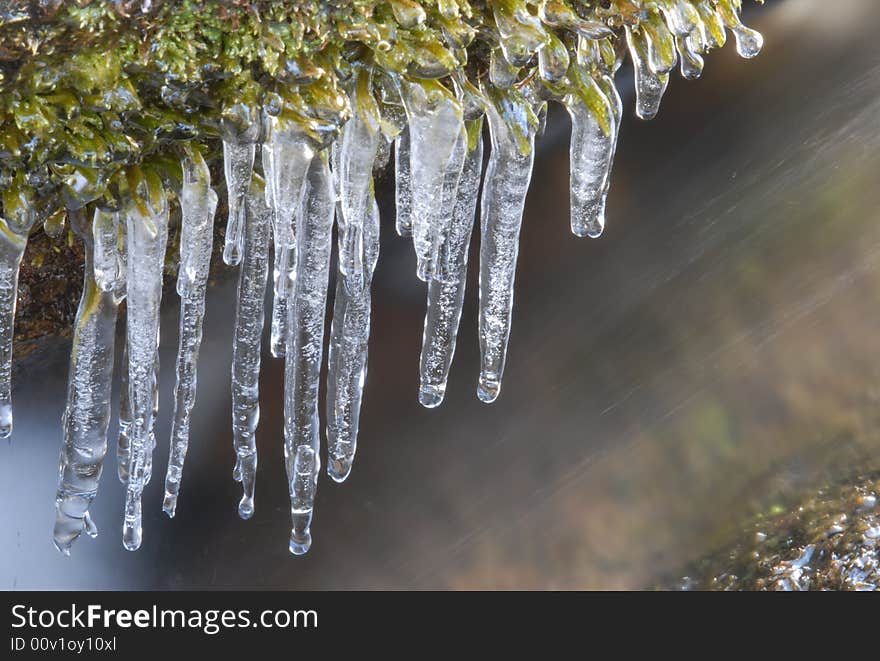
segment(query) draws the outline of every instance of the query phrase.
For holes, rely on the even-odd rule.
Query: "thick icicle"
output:
[[[329,347],[327,385],[326,417],[328,448],[328,475],[337,482],[345,481],[350,472],[356,448],[361,404],[364,385],[366,378],[368,343],[370,330],[371,298],[370,286],[379,251],[379,209],[371,195],[368,218],[364,226],[364,250],[365,254],[363,278],[365,284],[359,294],[353,295],[346,283],[346,274],[338,273]]]
[[[119,291],[116,287],[105,289],[98,285],[95,276],[93,245],[89,229],[74,226],[75,231],[82,236],[85,248],[84,286],[75,321],[68,380],[67,404],[62,419],[64,439],[61,447],[54,531],[54,543],[61,553],[69,555],[71,546],[83,532],[95,537],[97,530],[89,515],[89,508],[97,493],[107,446],[107,433],[111,409],[111,391]]]
[[[255,156],[255,144],[249,141],[233,138],[223,140],[224,171],[228,194],[227,204],[228,214],[223,259],[226,264],[232,266],[238,265],[242,258],[246,200],[251,180]]]
[[[274,357],[284,356],[286,338],[287,312],[287,297],[292,288],[296,266],[296,231],[297,217],[300,212],[307,171],[314,154],[310,139],[295,123],[272,118],[267,120],[267,136],[262,148],[262,159],[266,183],[266,200],[271,210],[274,252],[273,279],[274,284],[270,350]]]
[[[474,221],[483,162],[483,149],[482,138],[478,136],[475,147],[469,150],[458,185],[452,221],[447,240],[441,250],[439,258],[448,277],[432,279],[428,285],[428,295],[420,365],[420,385],[419,400],[424,407],[432,408],[438,406],[443,400],[454,352],[466,285],[468,252]]]
[[[481,355],[481,368],[477,391],[480,400],[489,404],[499,396],[510,330],[514,282],[520,232],[525,200],[531,177],[534,157],[535,125],[526,118],[532,114],[526,100],[511,97],[501,100],[499,107],[492,103],[486,105],[492,147],[485,177],[481,205],[480,292],[479,329]],[[517,122],[516,131],[506,120]]]
[[[573,122],[570,144],[570,191],[571,229],[575,236],[596,238],[602,234],[605,224],[605,205],[610,183],[610,174],[617,142],[620,113],[615,111],[620,102],[612,81],[609,90],[614,98],[610,100],[599,84],[586,74],[584,78],[584,94],[589,96],[589,101],[576,94],[567,95],[565,104]]]
[[[15,316],[17,297],[19,268],[27,243],[29,230],[35,219],[29,217],[22,223],[0,217],[0,439],[10,437],[13,429],[13,419],[11,397],[12,354]],[[30,215],[30,211],[24,211],[25,214]]]
[[[377,153],[379,140],[383,138],[379,129],[379,110],[370,92],[368,71],[363,70],[358,73],[352,100],[355,111],[351,119],[344,126],[333,155],[334,177],[338,184],[340,214],[337,221],[339,236],[338,250],[339,268],[351,293],[356,294],[365,288],[365,227],[374,195],[373,190],[372,167]]]
[[[409,135],[409,129],[405,128],[396,139],[394,144],[395,160],[395,175],[396,231],[400,237],[412,237],[412,199],[413,195],[410,170],[411,166],[410,156]]]
[[[413,240],[417,259],[417,276],[427,282],[435,273],[434,257],[441,237],[448,227],[452,211],[452,199],[444,200],[444,193],[454,195],[466,153],[465,145],[466,137],[461,106],[452,94],[439,85],[425,86],[411,83],[406,95],[409,123],[412,199]],[[444,185],[449,174],[449,184]]]
[[[309,170],[304,203],[297,230],[297,271],[293,296],[289,301],[289,331],[287,341],[284,390],[285,460],[290,489],[292,526],[289,549],[296,555],[307,551],[311,542],[309,529],[319,468],[320,430],[318,400],[323,349],[324,328],[335,201],[332,179],[325,155],[313,160]]]
[[[133,174],[131,194],[140,198],[128,201],[125,208],[128,251],[127,304],[127,328],[129,405],[131,414],[130,438],[131,442],[123,530],[123,545],[130,551],[140,547],[142,538],[141,505],[142,492],[151,462],[147,455],[152,455],[154,414],[156,383],[156,364],[163,268],[168,232],[168,204],[157,176],[151,173],[141,178]]]
[[[202,336],[206,288],[213,245],[213,220],[218,200],[216,193],[210,188],[210,174],[207,165],[199,152],[194,150],[182,160],[183,181],[180,197],[182,215],[180,245],[180,263],[176,290],[180,298],[179,344],[176,367],[175,406],[171,432],[170,451],[165,483],[164,511],[170,517],[174,517],[189,439],[190,415],[196,398],[198,357]]]
[[[669,73],[662,73],[658,74],[651,70],[647,55],[647,46],[643,35],[634,33],[630,27],[626,25],[626,39],[633,64],[634,72],[636,96],[636,114],[640,119],[647,120],[652,119],[657,115],[661,102],[669,81]]]
[[[271,212],[265,201],[262,179],[254,175],[249,194],[246,199],[246,213],[244,229],[244,249],[239,278],[234,327],[232,374],[232,401],[233,437],[236,460],[233,478],[242,483],[243,493],[238,509],[241,518],[250,519],[254,510],[254,495],[257,461],[257,452],[255,434],[260,415],[259,400],[259,379],[261,359],[261,343],[264,320],[264,303],[268,269],[268,248],[271,219]]]

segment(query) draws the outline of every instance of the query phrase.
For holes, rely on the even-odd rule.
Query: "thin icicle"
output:
[[[350,472],[356,449],[361,404],[364,385],[366,378],[368,342],[370,330],[371,296],[370,287],[379,249],[379,211],[375,199],[370,197],[370,212],[364,227],[364,245],[365,257],[363,278],[365,285],[359,294],[353,295],[346,283],[345,274],[338,273],[329,348],[327,386],[326,417],[328,448],[328,475],[337,482],[345,481]]]
[[[131,425],[132,421],[129,394],[129,366],[128,347],[126,342],[124,346],[121,362],[120,397],[120,403],[118,419],[117,454],[117,472],[118,478],[124,485],[128,482],[131,447]]]
[[[13,419],[11,393],[12,356],[15,314],[17,298],[19,268],[27,244],[31,221],[23,226],[0,217],[0,439],[10,437],[13,429]]]
[[[196,398],[198,357],[202,336],[202,327],[205,310],[205,296],[213,243],[213,220],[218,201],[216,193],[210,188],[210,172],[200,153],[195,150],[182,161],[183,183],[180,195],[182,218],[180,245],[180,264],[177,282],[177,292],[180,297],[180,317],[179,344],[176,367],[175,405],[171,431],[170,451],[165,483],[163,510],[170,517],[174,517],[189,440],[190,414]]]
[[[427,89],[421,85],[411,83],[405,96],[409,123],[412,199],[413,240],[417,259],[417,276],[427,282],[435,273],[434,257],[440,238],[448,226],[451,213],[451,200],[444,202],[444,185],[447,173],[453,173],[445,192],[454,192],[466,152],[463,146],[466,141],[462,109],[452,93],[437,85]]]
[[[150,483],[152,477],[153,461],[153,452],[157,446],[155,430],[155,425],[158,417],[159,401],[159,376],[160,368],[159,345],[159,335],[157,331],[154,359],[153,378],[152,383],[153,387],[152,396],[152,412],[148,434],[149,444],[149,450],[144,455],[143,485],[146,485]]]
[[[301,207],[307,171],[314,155],[311,141],[294,122],[284,122],[276,118],[267,120],[267,137],[262,147],[262,159],[266,183],[266,200],[271,210],[274,254],[273,277],[274,284],[270,350],[274,357],[284,356],[286,338],[287,306],[286,300],[292,288],[296,270],[296,226]]]
[[[653,119],[657,114],[669,81],[669,73],[656,74],[650,69],[647,53],[647,46],[644,35],[634,33],[630,27],[626,25],[626,39],[633,64],[634,72],[636,96],[636,114],[640,119],[647,120]]]
[[[92,223],[94,277],[96,284],[104,292],[122,291],[124,283],[124,272],[119,250],[119,212],[108,212],[96,208]]]
[[[445,278],[433,278],[428,285],[427,311],[425,319],[420,367],[420,387],[419,400],[424,407],[432,408],[438,406],[443,400],[454,352],[466,285],[468,252],[474,220],[483,162],[483,149],[482,138],[478,136],[475,147],[469,150],[459,182],[454,207],[453,218],[447,240],[440,253],[439,260],[444,266]]]
[[[340,214],[337,219],[339,238],[338,249],[339,269],[350,292],[355,295],[365,288],[365,225],[373,196],[372,168],[377,153],[379,140],[383,138],[379,129],[379,115],[375,100],[370,93],[368,72],[360,70],[352,96],[352,104],[355,109],[353,116],[345,125],[333,152],[334,177],[338,184]]]
[[[619,98],[609,99],[598,83],[587,74],[585,83],[593,103],[588,103],[581,97],[573,94],[566,97],[565,104],[572,121],[570,148],[570,219],[572,232],[579,237],[600,237],[605,227],[605,205],[610,183],[610,174],[618,136],[619,122],[613,107]],[[601,112],[601,121],[597,120],[596,112]]]
[[[243,257],[240,270],[235,315],[232,372],[232,402],[233,438],[236,457],[234,479],[242,483],[243,493],[238,509],[241,518],[248,519],[253,515],[257,456],[255,433],[259,422],[259,379],[261,359],[261,343],[264,320],[264,302],[268,271],[268,248],[271,220],[271,212],[265,201],[263,180],[254,175],[246,202],[246,210]]]
[[[84,286],[75,321],[68,380],[67,404],[61,421],[64,437],[60,455],[59,478],[56,499],[56,514],[53,537],[58,550],[69,556],[71,546],[83,532],[93,537],[97,535],[97,528],[90,518],[89,509],[97,493],[107,447],[107,433],[111,409],[111,389],[114,361],[117,313],[120,300],[118,288],[103,289],[96,281],[94,263],[94,246],[89,229],[75,226],[74,230],[82,237],[85,249]]]
[[[307,552],[311,541],[309,529],[319,468],[320,424],[318,407],[319,381],[323,352],[324,327],[335,202],[332,178],[325,156],[313,159],[309,172],[303,211],[300,215],[297,233],[297,271],[293,298],[289,300],[290,315],[285,368],[284,403],[286,468],[290,487],[292,526],[289,549],[296,554]]]
[[[501,110],[490,103],[487,110],[492,149],[487,168],[481,206],[480,293],[479,328],[481,356],[481,368],[477,391],[480,400],[487,403],[494,401],[499,395],[505,362],[510,329],[515,273],[524,203],[531,177],[534,157],[534,127],[525,121],[520,135],[516,135],[501,113],[513,119],[528,116],[527,101],[510,98]]]
[[[449,239],[449,234],[453,221],[459,183],[468,153],[468,135],[463,122],[461,130],[455,137],[452,153],[443,174],[442,187],[441,208],[436,217],[437,222],[431,237],[431,261],[432,267],[431,280],[438,279],[445,282],[450,279],[455,279],[456,275],[448,272],[446,259],[448,252],[445,245]],[[441,251],[445,254],[442,262],[440,256]]]
[[[129,550],[140,548],[142,537],[141,497],[151,462],[147,455],[152,455],[154,411],[156,387],[156,362],[163,269],[168,230],[168,204],[157,176],[149,174],[133,186],[132,195],[140,196],[138,200],[129,200],[125,207],[128,250],[127,309],[128,382],[131,417],[131,441],[123,533],[123,545]]]
[[[242,258],[246,200],[252,176],[255,156],[255,143],[238,139],[223,139],[224,171],[228,194],[227,204],[228,212],[223,259],[226,264],[232,266],[238,265]]]
[[[410,157],[409,134],[408,128],[404,128],[394,142],[395,162],[395,175],[396,231],[400,237],[412,237],[412,199],[413,195],[410,170],[411,166]]]

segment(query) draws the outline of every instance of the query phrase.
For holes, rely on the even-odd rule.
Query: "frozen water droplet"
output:
[[[734,35],[737,53],[742,57],[748,59],[756,57],[763,48],[763,36],[755,30],[746,27],[741,24],[731,28]]]

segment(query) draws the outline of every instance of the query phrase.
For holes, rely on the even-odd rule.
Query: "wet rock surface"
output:
[[[784,591],[817,590],[877,590],[880,584],[880,474],[876,473],[823,488],[788,506],[776,505],[745,529],[738,544],[710,555],[694,564],[679,584],[683,590],[761,590]]]

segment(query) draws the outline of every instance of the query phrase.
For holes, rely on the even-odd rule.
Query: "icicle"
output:
[[[659,107],[669,81],[668,73],[657,74],[652,71],[648,63],[647,52],[644,36],[639,34],[635,34],[630,27],[626,25],[626,39],[633,64],[636,90],[636,115],[641,119],[646,120],[653,119],[659,111]]]
[[[408,129],[404,128],[395,141],[395,190],[396,212],[396,231],[400,237],[412,237],[412,194],[410,150]]]
[[[148,445],[149,450],[144,453],[143,485],[146,485],[150,483],[152,475],[153,461],[153,452],[157,445],[155,431],[155,424],[158,416],[159,400],[159,373],[160,369],[159,354],[159,336],[157,331],[154,359],[152,386],[152,404],[148,435],[149,444]]]
[[[737,54],[741,57],[749,59],[756,57],[763,48],[763,36],[757,31],[746,27],[741,21],[738,12],[728,6],[726,2],[721,2],[718,6],[718,11],[726,26],[730,29],[734,36]]]
[[[213,244],[213,220],[218,200],[216,193],[210,188],[210,171],[198,150],[193,151],[182,160],[183,180],[180,199],[182,213],[180,245],[180,263],[176,290],[180,298],[179,345],[176,366],[175,405],[171,431],[170,452],[165,481],[165,492],[163,511],[170,517],[174,517],[189,439],[190,415],[196,397],[198,356],[201,343],[207,281]]]
[[[239,279],[234,328],[232,374],[232,407],[234,448],[236,456],[234,479],[242,483],[243,493],[238,509],[241,518],[250,519],[254,510],[254,495],[257,461],[257,452],[255,434],[260,415],[259,400],[259,378],[261,358],[261,341],[264,322],[264,302],[268,271],[268,245],[272,212],[266,204],[262,180],[254,175],[249,194],[246,199],[246,215],[244,229],[244,248]]]
[[[94,246],[87,228],[73,227],[82,237],[85,249],[84,286],[75,321],[68,381],[67,403],[62,419],[64,438],[61,450],[54,531],[54,542],[59,551],[69,556],[71,546],[83,532],[96,537],[97,529],[89,515],[89,508],[97,493],[107,446],[107,432],[110,416],[116,321],[120,298],[117,288],[105,289],[99,286],[94,276]]]
[[[287,318],[287,297],[292,288],[295,275],[296,235],[297,216],[300,212],[307,171],[314,155],[310,140],[302,130],[293,122],[271,118],[268,123],[268,137],[262,148],[263,167],[266,178],[266,199],[272,214],[274,257],[273,277],[274,287],[270,350],[274,357],[284,356]]]
[[[351,100],[356,112],[345,125],[333,155],[341,212],[338,224],[339,237],[338,252],[340,272],[345,276],[344,281],[353,296],[365,288],[365,266],[364,227],[373,196],[372,166],[375,159],[381,134],[379,128],[379,113],[377,105],[370,92],[368,71],[362,69],[358,74]]]
[[[11,396],[11,381],[14,326],[17,297],[19,267],[27,245],[29,231],[35,220],[32,210],[28,208],[14,211],[9,219],[0,217],[0,439],[10,437],[13,429],[13,418]]]
[[[412,84],[406,96],[409,121],[412,197],[413,238],[417,259],[417,276],[427,282],[435,273],[434,255],[451,218],[452,208],[451,199],[444,200],[444,194],[454,193],[464,160],[466,136],[461,105],[450,92],[438,84],[427,86]]]
[[[223,255],[223,259],[226,264],[232,266],[238,265],[242,258],[244,225],[245,219],[245,203],[251,180],[255,156],[255,144],[237,139],[223,139],[224,171],[228,194],[228,217]]]
[[[379,210],[372,195],[370,201],[370,212],[364,227],[364,249],[365,255],[363,279],[365,283],[360,293],[352,294],[345,274],[338,273],[329,347],[327,384],[326,417],[328,448],[328,475],[337,482],[345,481],[350,472],[356,448],[362,395],[366,376],[368,343],[370,328],[371,300],[370,285],[379,250]]]
[[[610,184],[610,173],[616,147],[619,125],[614,106],[620,103],[612,81],[609,86],[615,99],[609,99],[598,83],[588,74],[582,74],[582,96],[577,94],[568,95],[564,102],[572,120],[572,129],[570,145],[570,173],[571,229],[576,236],[596,238],[602,234],[605,224],[605,204]]]
[[[420,403],[428,408],[436,407],[443,401],[449,372],[453,358],[466,285],[468,252],[474,220],[483,162],[483,144],[479,133],[482,121],[477,129],[477,139],[475,147],[469,150],[459,182],[454,207],[453,219],[448,238],[439,256],[448,277],[442,279],[434,278],[428,285],[428,297],[420,364]]]
[[[153,446],[152,433],[156,386],[156,362],[163,269],[168,229],[168,204],[157,176],[148,172],[141,178],[133,172],[131,194],[137,198],[128,201],[125,208],[128,250],[127,307],[128,382],[131,417],[131,441],[123,533],[123,545],[130,551],[140,547],[142,536],[141,513],[141,499]]]
[[[699,78],[703,72],[704,64],[703,58],[692,48],[690,39],[686,38],[676,37],[676,48],[680,56],[681,74],[685,79],[692,80]]]
[[[284,382],[285,453],[287,473],[290,485],[292,527],[289,549],[296,555],[307,551],[311,541],[309,529],[316,485],[319,471],[320,431],[318,400],[323,349],[324,328],[335,201],[335,194],[326,156],[313,159],[308,175],[303,211],[300,215],[297,236],[297,271],[293,297],[289,301],[289,329]]]
[[[481,368],[477,392],[479,399],[489,404],[499,396],[510,329],[514,283],[519,237],[526,195],[531,177],[534,157],[534,124],[527,119],[531,114],[526,101],[512,96],[503,100],[501,109],[489,103],[487,112],[492,148],[487,168],[481,206],[480,293],[479,328],[481,355]],[[514,130],[507,120],[524,122]]]
[[[92,223],[94,278],[97,285],[103,292],[122,291],[124,286],[124,269],[119,250],[119,214],[115,212],[107,212],[96,208]]]
[[[124,484],[128,482],[130,454],[131,450],[131,425],[132,421],[129,394],[129,366],[128,347],[126,342],[124,347],[121,363],[120,396],[120,408],[118,418],[117,457],[117,474],[120,481]]]

